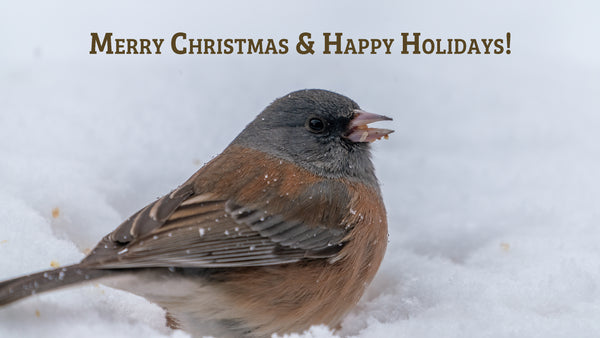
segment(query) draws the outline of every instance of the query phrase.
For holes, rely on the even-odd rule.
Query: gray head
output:
[[[252,121],[232,143],[262,151],[282,159],[290,161],[318,175],[333,178],[343,177],[358,180],[376,186],[377,182],[370,158],[370,142],[388,135],[392,130],[372,128],[367,127],[367,123],[391,119],[384,116],[366,113],[352,100],[339,94],[324,90],[313,89],[296,91],[276,100]]]

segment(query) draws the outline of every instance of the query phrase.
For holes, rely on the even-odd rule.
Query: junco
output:
[[[384,255],[387,242],[387,226],[386,213],[370,156],[370,142],[388,135],[392,130],[367,127],[368,123],[392,119],[362,111],[356,103],[344,96],[324,90],[300,90],[277,99],[252,121],[222,153],[203,167],[181,186],[137,212],[99,242],[90,254],[78,264],[25,276],[0,283],[0,305],[5,305],[30,295],[90,280],[99,280],[106,284],[142,296],[166,309],[168,325],[197,335],[205,334],[258,337],[302,331],[317,323],[336,327],[348,311],[355,305],[374,276]]]

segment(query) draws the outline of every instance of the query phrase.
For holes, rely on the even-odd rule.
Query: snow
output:
[[[91,8],[78,1],[41,2],[6,2],[0,8],[0,279],[76,262],[103,236],[138,209],[183,182],[204,163],[218,154],[257,113],[275,98],[300,88],[326,88],[352,97],[364,110],[394,117],[391,139],[375,142],[373,157],[387,206],[390,231],[388,251],[379,272],[356,309],[345,319],[340,332],[317,326],[300,337],[595,337],[600,336],[600,215],[597,204],[600,199],[600,83],[598,3],[590,1],[559,2],[505,1],[496,3],[431,1],[407,3],[387,1],[361,2],[231,2],[123,3],[109,0]],[[343,32],[345,37],[401,38],[401,32],[418,32],[434,38],[502,38],[508,31],[512,33],[511,55],[401,55],[398,48],[392,55],[187,55],[89,55],[90,32],[112,32],[123,37],[169,37],[179,30],[196,37],[288,38],[292,43],[301,32]],[[186,333],[164,328],[163,310],[139,297],[92,283],[85,286],[36,296],[0,309],[0,337],[107,337],[188,337]]]

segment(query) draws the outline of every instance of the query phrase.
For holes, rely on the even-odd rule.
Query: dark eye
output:
[[[323,119],[315,117],[312,117],[308,119],[306,123],[306,127],[312,132],[316,133],[320,133],[324,131],[326,127],[326,123]]]

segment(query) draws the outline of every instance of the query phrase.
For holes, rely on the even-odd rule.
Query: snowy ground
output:
[[[325,88],[350,96],[368,111],[394,116],[395,135],[374,145],[374,159],[389,213],[390,247],[376,279],[337,335],[367,337],[600,337],[600,179],[600,52],[597,2],[513,1],[495,3],[430,1],[405,4],[391,2],[319,2],[307,1],[290,3],[258,1],[265,9],[244,3],[185,3],[141,2],[135,5],[106,2],[87,8],[79,2],[38,2],[0,3],[0,279],[79,261],[89,248],[130,214],[182,182],[207,160],[219,153],[260,110],[277,97],[299,88]],[[382,55],[346,56],[250,55],[209,56],[143,55],[131,56],[89,55],[90,31],[133,37],[167,37],[180,30],[197,36],[294,38],[301,32],[341,32],[350,37],[400,37],[401,32],[419,32],[444,38],[497,37],[512,32],[511,55]],[[185,333],[164,328],[163,311],[143,299],[99,285],[88,286],[36,296],[0,310],[0,337],[135,337],[188,337]],[[324,328],[315,328],[304,337],[330,337],[334,334]]]

